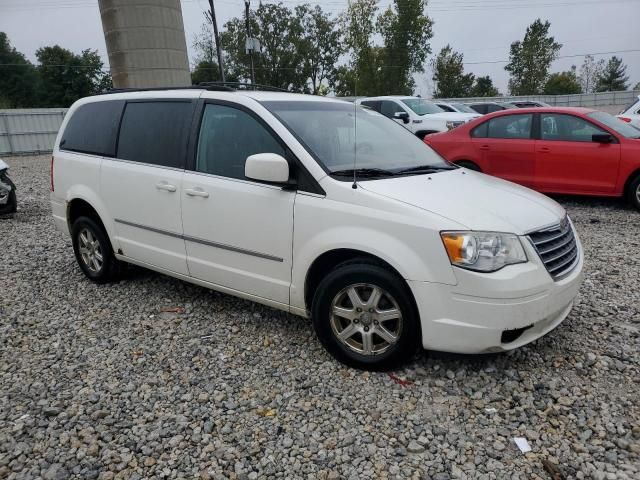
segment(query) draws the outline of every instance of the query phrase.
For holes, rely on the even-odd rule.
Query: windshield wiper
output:
[[[346,176],[353,176],[355,172],[355,177],[370,178],[392,176],[396,175],[393,171],[377,168],[358,168],[354,169],[348,169],[333,171],[332,170],[331,175]]]
[[[423,165],[419,165],[399,170],[394,173],[398,174],[419,173],[435,173],[440,171],[444,171],[453,170],[457,167],[449,166],[443,166]]]

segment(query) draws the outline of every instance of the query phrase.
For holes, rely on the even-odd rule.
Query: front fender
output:
[[[346,249],[358,251],[377,257],[392,266],[404,279],[455,285],[457,281],[439,236],[438,228],[427,228],[419,222],[411,222],[401,214],[380,210],[357,208],[346,208],[343,203],[299,196],[296,202],[291,295],[291,305],[301,309],[305,307],[304,290],[307,273],[315,260],[325,253],[333,250]]]

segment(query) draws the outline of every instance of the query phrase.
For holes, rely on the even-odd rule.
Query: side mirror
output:
[[[289,179],[289,165],[286,159],[280,155],[273,153],[261,153],[248,156],[245,163],[245,176],[251,179],[271,183],[287,183]]]
[[[614,139],[612,135],[607,133],[603,134],[593,134],[592,137],[592,142],[606,144],[614,143]]]
[[[402,120],[405,124],[409,123],[409,118],[410,120],[409,114],[406,112],[395,112],[393,116],[394,119]]]

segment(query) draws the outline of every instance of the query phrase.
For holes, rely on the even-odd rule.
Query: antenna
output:
[[[354,150],[353,173],[353,180],[352,189],[357,189],[356,165],[357,153],[357,102],[356,104],[357,98],[357,87],[358,73],[356,70],[354,85],[354,92],[355,98],[353,103],[354,105]]]

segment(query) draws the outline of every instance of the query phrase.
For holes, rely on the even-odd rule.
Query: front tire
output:
[[[640,210],[640,173],[630,182],[627,193],[627,199],[629,203],[637,209]]]
[[[82,271],[88,278],[97,283],[107,283],[119,279],[122,269],[122,263],[115,258],[111,244],[103,227],[94,218],[82,216],[77,219],[73,224],[72,229],[72,239],[73,247],[76,259]]]
[[[11,214],[17,212],[17,199],[15,190],[12,190],[8,195],[7,203],[3,205],[0,205],[0,215]]]
[[[341,264],[323,279],[317,289],[312,304],[312,321],[318,338],[331,355],[348,366],[368,370],[386,370],[396,367],[411,357],[421,342],[419,318],[414,302],[403,279],[376,263],[363,259]]]

